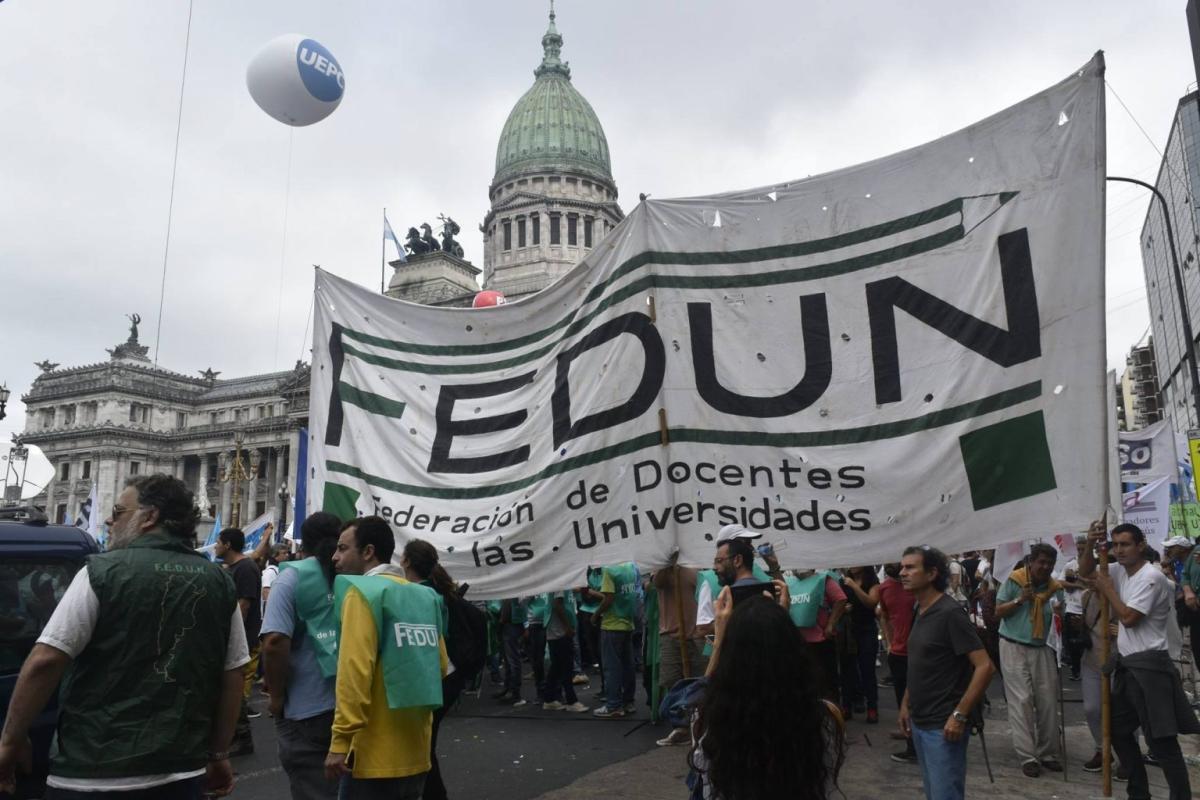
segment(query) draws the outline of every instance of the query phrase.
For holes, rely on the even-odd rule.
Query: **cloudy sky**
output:
[[[447,212],[461,222],[467,257],[482,267],[480,235],[498,135],[510,108],[532,82],[548,11],[543,0],[343,0],[194,0],[161,331],[158,311],[189,8],[187,0],[4,0],[0,7],[0,294],[4,298],[0,377],[17,395],[29,387],[41,358],[71,366],[97,362],[127,334],[126,313],[142,314],[142,337],[165,367],[188,374],[210,366],[228,377],[286,368],[305,356],[313,263],[369,286],[379,285],[382,208],[399,231]],[[1055,83],[1104,49],[1110,84],[1147,132],[1149,140],[1108,92],[1108,173],[1153,180],[1177,100],[1194,80],[1182,0],[1163,2],[837,2],[677,0],[559,0],[558,22],[576,85],[591,102],[605,127],[624,209],[636,206],[639,191],[663,197],[711,193],[804,177],[888,154],[953,131]],[[262,114],[245,91],[245,66],[264,42],[285,32],[305,33],[331,49],[348,75],[345,100],[329,120],[294,131]],[[1137,241],[1148,202],[1139,189],[1118,186],[1108,195],[1108,361],[1115,367],[1149,325]],[[19,400],[0,424],[0,442],[25,425]]]

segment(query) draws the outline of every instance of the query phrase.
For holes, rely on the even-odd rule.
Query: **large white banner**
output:
[[[1107,489],[1103,276],[1103,65],[1100,56],[1059,84],[967,129],[897,155],[815,178],[722,195],[642,202],[579,266],[543,292],[516,303],[478,310],[435,308],[394,301],[318,270],[316,277],[309,508],[386,516],[400,541],[423,537],[436,545],[448,570],[478,597],[525,594],[583,583],[586,566],[634,560],[646,569],[664,564],[677,547],[685,564],[710,565],[718,528],[733,522],[764,531],[786,567],[851,565],[895,560],[906,545],[928,544],[952,551],[1085,528],[1105,508]]]

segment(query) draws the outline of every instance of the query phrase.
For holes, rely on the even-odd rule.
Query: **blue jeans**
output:
[[[945,740],[942,727],[924,729],[911,725],[912,737],[922,774],[926,800],[963,800],[965,795],[966,757],[969,737],[966,733],[957,743]]]
[[[632,643],[633,631],[601,630],[602,665],[605,681],[606,707],[611,710],[624,708],[623,706],[634,702],[636,677],[634,667]]]

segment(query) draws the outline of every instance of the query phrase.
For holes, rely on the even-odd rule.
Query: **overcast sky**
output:
[[[313,263],[368,286],[379,284],[382,207],[398,232],[447,212],[461,223],[466,256],[482,268],[481,234],[499,130],[539,64],[548,4],[539,0],[418,1],[196,0],[193,13],[161,334],[155,341],[187,18],[187,0],[6,0],[0,3],[0,294],[3,300],[0,377],[17,395],[28,389],[43,358],[69,366],[98,362],[127,335],[126,313],[142,314],[142,343],[157,347],[160,366],[190,374],[210,366],[230,377],[287,368],[306,354]],[[1177,101],[1194,81],[1183,2],[835,2],[676,0],[559,0],[558,24],[576,87],[590,100],[606,131],[622,205],[629,212],[641,191],[661,198],[745,188],[817,174],[910,147],[969,124],[1062,79],[1104,49],[1110,83],[1148,133],[1150,142],[1108,92],[1108,173],[1153,181]],[[260,112],[245,90],[246,64],[266,41],[290,31],[316,38],[338,58],[348,78],[344,102],[330,119],[295,132]],[[1108,362],[1116,367],[1149,324],[1137,241],[1148,202],[1140,189],[1116,185],[1107,196]],[[0,442],[25,425],[16,396],[0,429]]]

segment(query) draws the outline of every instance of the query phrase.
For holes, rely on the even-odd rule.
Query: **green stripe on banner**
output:
[[[768,272],[716,276],[694,275],[649,275],[628,284],[600,302],[592,311],[569,324],[561,336],[560,341],[580,331],[610,306],[652,288],[709,289],[732,289],[798,283],[828,278],[874,267],[938,249],[963,238],[964,228],[958,225],[944,231],[918,240],[864,255],[825,264]],[[369,363],[398,370],[429,374],[464,374],[495,371],[537,360],[559,343],[555,342],[549,346],[501,361],[469,364],[426,364],[372,355],[343,344],[344,351]],[[377,345],[384,340],[345,327],[342,336]],[[454,346],[461,351],[489,345],[469,346]]]
[[[964,199],[977,199],[960,197],[923,211],[848,233],[811,241],[732,251],[680,252],[648,251],[637,254],[624,262],[606,279],[591,289],[582,304],[599,299],[615,281],[650,264],[670,264],[692,266],[711,266],[725,264],[742,264],[812,255],[856,245],[904,232],[963,212]],[[346,328],[344,335],[363,343],[398,351],[424,355],[484,355],[516,349],[538,342],[572,324],[579,308],[540,331],[510,340],[469,345],[442,345],[397,341]],[[730,288],[817,279],[878,265],[886,260],[823,274],[815,273],[805,278],[790,277],[784,280],[729,284],[719,282],[708,286],[692,286],[680,284],[679,288]],[[624,295],[621,299],[649,287],[672,288],[672,283],[639,282],[637,290]],[[1017,195],[1014,191],[976,197],[996,197],[998,205],[1004,205]],[[962,220],[954,230],[957,234],[936,246],[963,238]],[[817,270],[856,261],[848,260],[803,269]],[[935,236],[918,240],[922,242],[939,238]],[[926,251],[921,249],[907,254],[912,255]],[[885,253],[902,248],[888,248]],[[585,324],[581,318],[574,325]],[[705,276],[693,276],[702,281]]]
[[[689,428],[669,428],[669,439],[674,442],[707,443],[741,446],[806,447],[846,445],[894,438],[955,423],[1014,406],[1041,396],[1042,386],[1039,380],[980,399],[906,420],[841,430],[774,433],[708,430]],[[373,486],[407,495],[440,499],[469,499],[498,496],[521,490],[548,478],[645,449],[661,446],[661,433],[657,430],[620,443],[569,458],[548,466],[531,476],[495,485],[468,487],[433,487],[405,484],[367,473],[354,466],[327,459],[326,469],[358,478]]]
[[[401,417],[406,407],[404,402],[391,399],[384,396],[360,389],[342,380],[339,384],[338,394],[342,401],[379,415],[397,418]]]

